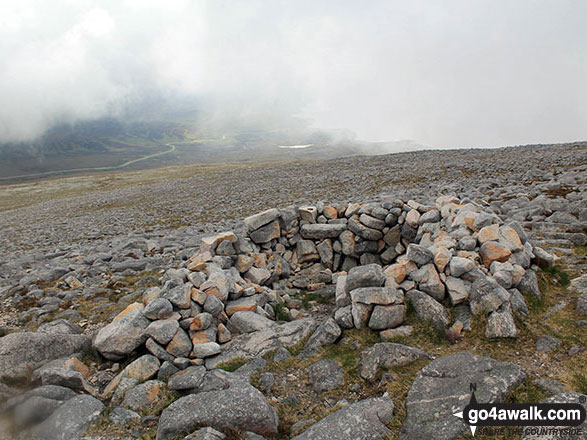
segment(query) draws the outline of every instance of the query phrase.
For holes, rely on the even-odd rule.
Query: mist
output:
[[[125,117],[153,98],[190,101],[209,119],[281,123],[297,117],[315,127],[352,130],[359,139],[375,141],[409,139],[434,147],[479,147],[583,140],[587,138],[587,31],[584,25],[587,3],[579,1],[455,1],[284,1],[278,0],[228,1],[134,0],[112,1],[67,0],[19,0],[0,3],[0,142],[32,141],[54,125],[104,117]]]

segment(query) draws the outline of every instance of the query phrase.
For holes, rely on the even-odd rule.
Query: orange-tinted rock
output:
[[[507,261],[511,254],[511,251],[508,249],[495,242],[485,242],[481,247],[479,252],[483,261],[483,263],[488,269],[494,261],[504,262]]]

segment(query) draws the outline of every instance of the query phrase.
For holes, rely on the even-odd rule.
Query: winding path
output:
[[[9,180],[25,178],[32,178],[55,175],[58,175],[76,172],[97,171],[110,171],[123,168],[135,163],[174,152],[176,149],[175,145],[169,144],[165,144],[169,149],[169,150],[157,153],[155,153],[132,160],[126,162],[120,165],[103,167],[94,167],[60,170],[51,171],[42,173],[18,175],[14,176],[0,177],[0,181],[5,180]]]

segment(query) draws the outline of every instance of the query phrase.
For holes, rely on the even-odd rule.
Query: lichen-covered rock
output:
[[[452,414],[463,410],[470,400],[470,383],[477,384],[476,398],[479,402],[486,403],[504,401],[515,388],[522,383],[526,375],[520,366],[511,363],[502,362],[486,357],[478,357],[465,352],[438,358],[423,368],[416,377],[406,398],[407,416],[400,432],[400,439],[405,440],[419,440],[423,438],[434,440],[447,440],[470,432],[468,426]]]
[[[352,404],[329,415],[313,425],[305,431],[291,440],[378,440],[390,435],[392,431],[386,427],[393,420],[393,402],[389,396],[385,395],[381,397],[366,399]]]
[[[406,298],[413,306],[416,314],[419,318],[429,322],[438,329],[446,329],[450,323],[450,318],[448,313],[444,306],[427,294],[416,290],[411,290],[406,293]]]
[[[234,384],[225,389],[213,391],[205,391],[183,397],[174,402],[163,411],[159,420],[157,435],[157,440],[164,440],[183,432],[190,432],[200,426],[206,426],[220,430],[228,428],[254,432],[263,435],[273,435],[277,434],[278,417],[275,411],[268,403],[262,393],[252,386],[245,384]]]
[[[379,368],[389,368],[406,365],[420,359],[431,359],[430,355],[419,349],[400,344],[385,342],[380,342],[361,352],[359,364],[359,371],[362,378],[366,380],[372,381],[375,377]]]

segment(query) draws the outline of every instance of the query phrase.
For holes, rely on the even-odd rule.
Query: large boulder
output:
[[[112,322],[101,329],[96,336],[93,343],[96,350],[104,357],[111,360],[118,360],[123,358],[148,340],[145,331],[151,321],[143,315],[143,305],[138,303],[133,303],[115,317]]]
[[[22,332],[18,333],[12,333],[0,338],[0,380],[11,383],[24,381],[28,380],[32,371],[50,361],[69,356],[76,353],[85,353],[89,351],[91,346],[90,340],[84,335]]]
[[[225,389],[201,392],[197,394],[191,394],[181,398],[174,402],[162,412],[157,433],[157,440],[164,440],[182,433],[190,433],[198,427],[205,426],[220,430],[228,428],[254,432],[261,435],[276,435],[278,427],[278,417],[274,409],[270,406],[261,392],[252,386],[244,384],[235,384]]]
[[[89,395],[79,395],[68,400],[64,403],[42,423],[36,426],[33,430],[33,437],[45,440],[75,440],[80,439],[87,429],[88,425],[99,417],[105,409],[104,405],[97,399]]]
[[[366,399],[352,404],[329,415],[313,425],[305,431],[291,440],[378,440],[391,435],[391,431],[385,426],[392,421],[394,407],[393,402],[387,394],[381,397]]]
[[[452,439],[470,432],[468,426],[452,414],[463,410],[471,398],[470,383],[477,384],[476,398],[479,403],[502,402],[524,380],[526,375],[520,366],[507,362],[502,362],[486,357],[475,356],[469,353],[462,352],[457,354],[439,358],[433,361],[421,370],[414,381],[406,399],[407,416],[400,432],[400,440],[419,440],[423,438],[434,440]]]

